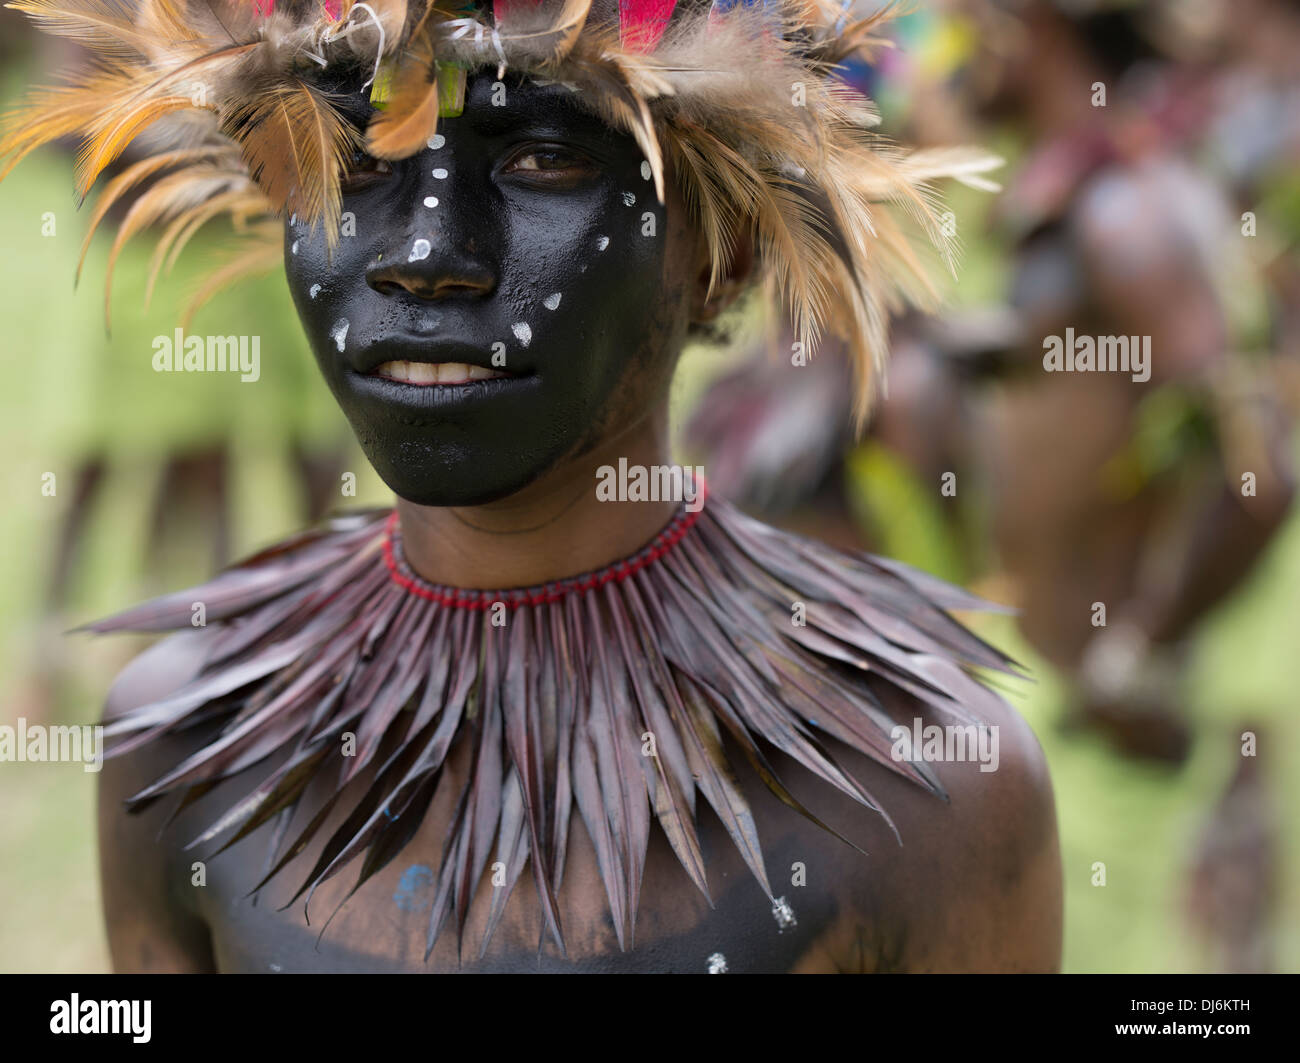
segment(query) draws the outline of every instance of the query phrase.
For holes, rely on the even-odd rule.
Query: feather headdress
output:
[[[136,194],[120,223],[108,269],[126,241],[149,225],[162,226],[149,286],[204,223],[225,214],[247,245],[197,292],[196,303],[246,273],[267,271],[279,260],[281,231],[273,218],[288,211],[323,227],[330,246],[337,239],[342,200],[340,180],[358,149],[384,159],[406,158],[425,147],[440,118],[458,113],[467,74],[486,67],[563,82],[609,124],[633,136],[646,156],[661,202],[668,161],[710,250],[713,284],[724,274],[739,233],[752,232],[768,293],[784,300],[798,335],[810,352],[824,327],[843,333],[854,355],[858,418],[864,417],[884,358],[887,315],[904,301],[929,303],[934,294],[911,234],[922,232],[945,257],[950,249],[930,184],[944,176],[989,189],[983,174],[999,161],[961,148],[905,153],[872,130],[879,120],[871,103],[835,78],[836,63],[884,43],[872,34],[886,14],[855,20],[851,0],[461,0],[12,0],[44,29],[88,44],[95,61],[57,87],[37,91],[8,119],[0,146],[0,179],[33,148],[65,136],[81,137],[75,180],[81,198],[135,140],[146,146],[107,183],[92,216],[92,233],[114,204]],[[354,76],[378,108],[363,133],[343,115],[334,87]]]

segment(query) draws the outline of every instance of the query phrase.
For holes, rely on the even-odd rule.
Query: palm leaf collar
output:
[[[714,809],[760,886],[775,905],[753,816],[723,751],[725,733],[776,795],[814,820],[776,777],[763,748],[777,748],[827,783],[889,819],[865,787],[839,765],[818,735],[829,736],[937,794],[943,792],[927,764],[892,759],[890,729],[923,704],[973,724],[1001,702],[969,669],[1011,670],[1011,662],[952,619],[945,610],[988,608],[987,604],[906,566],[866,555],[847,555],[752,520],[713,497],[701,512],[683,511],[639,554],[595,573],[531,589],[471,592],[426,583],[406,565],[392,512],[366,511],[339,518],[236,565],[205,585],[160,599],[90,626],[95,631],[185,629],[195,601],[206,603],[203,665],[198,677],[160,701],[132,709],[105,728],[115,757],[221,709],[227,715],[220,734],[127,802],[134,810],[170,791],[192,798],[276,752],[283,763],[194,840],[224,849],[273,819],[269,881],[306,847],[326,818],[319,813],[285,846],[293,810],[318,774],[334,780],[328,810],[347,793],[350,813],[326,843],[294,899],[361,859],[356,889],[410,842],[441,783],[449,752],[461,742],[472,748],[473,769],[457,797],[455,818],[442,851],[426,944],[430,952],[451,913],[462,930],[475,888],[490,857],[505,863],[508,888],[494,891],[484,947],[525,864],[530,867],[548,930],[563,951],[558,902],[574,805],[593,845],[620,946],[631,943],[651,823],[656,820],[690,879],[709,895],[696,818],[697,792]],[[369,765],[374,779],[360,796],[347,784]]]

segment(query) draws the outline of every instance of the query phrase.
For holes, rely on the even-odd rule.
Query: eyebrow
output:
[[[553,123],[575,124],[591,134],[610,131],[610,127],[597,115],[582,105],[580,98],[557,83],[553,88],[546,86],[533,86],[521,92],[519,85],[509,87],[506,91],[523,97],[523,102],[509,102],[505,107],[487,106],[467,107],[460,118],[466,120],[480,136],[493,136],[507,134],[525,126]]]

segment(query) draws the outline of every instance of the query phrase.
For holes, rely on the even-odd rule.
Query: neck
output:
[[[595,570],[633,554],[655,537],[672,518],[680,503],[673,501],[600,501],[596,492],[596,469],[626,459],[629,465],[666,465],[670,459],[666,411],[657,411],[578,457],[568,459],[516,494],[486,505],[463,507],[433,507],[397,500],[404,554],[412,570],[431,583],[467,588],[494,589],[533,586]]]

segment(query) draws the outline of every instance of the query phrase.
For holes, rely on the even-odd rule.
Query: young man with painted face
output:
[[[84,185],[152,102],[166,112],[182,86],[204,78],[215,128],[174,160],[193,195],[163,219],[188,218],[194,201],[250,219],[282,212],[283,259],[298,310],[321,369],[374,466],[399,498],[393,512],[352,514],[265,552],[209,582],[93,626],[96,630],[189,628],[197,601],[208,621],[141,654],[114,685],[106,712],[118,755],[103,771],[101,845],[110,943],[119,970],[623,971],[1050,970],[1059,965],[1061,898],[1054,811],[1042,756],[1024,723],[968,670],[1009,664],[944,612],[979,604],[955,589],[885,560],[845,555],[752,522],[719,499],[603,500],[595,488],[602,466],[666,467],[668,383],[688,333],[709,326],[759,271],[773,279],[809,342],[831,291],[849,295],[863,399],[887,306],[915,264],[893,206],[933,232],[922,182],[984,165],[968,156],[901,156],[869,138],[866,105],[833,89],[826,66],[867,38],[834,3],[521,3],[487,9],[375,3],[228,10],[142,5],[135,25],[104,30],[150,58],[64,111],[38,110],[4,145],[19,150],[54,130],[88,132]]]

